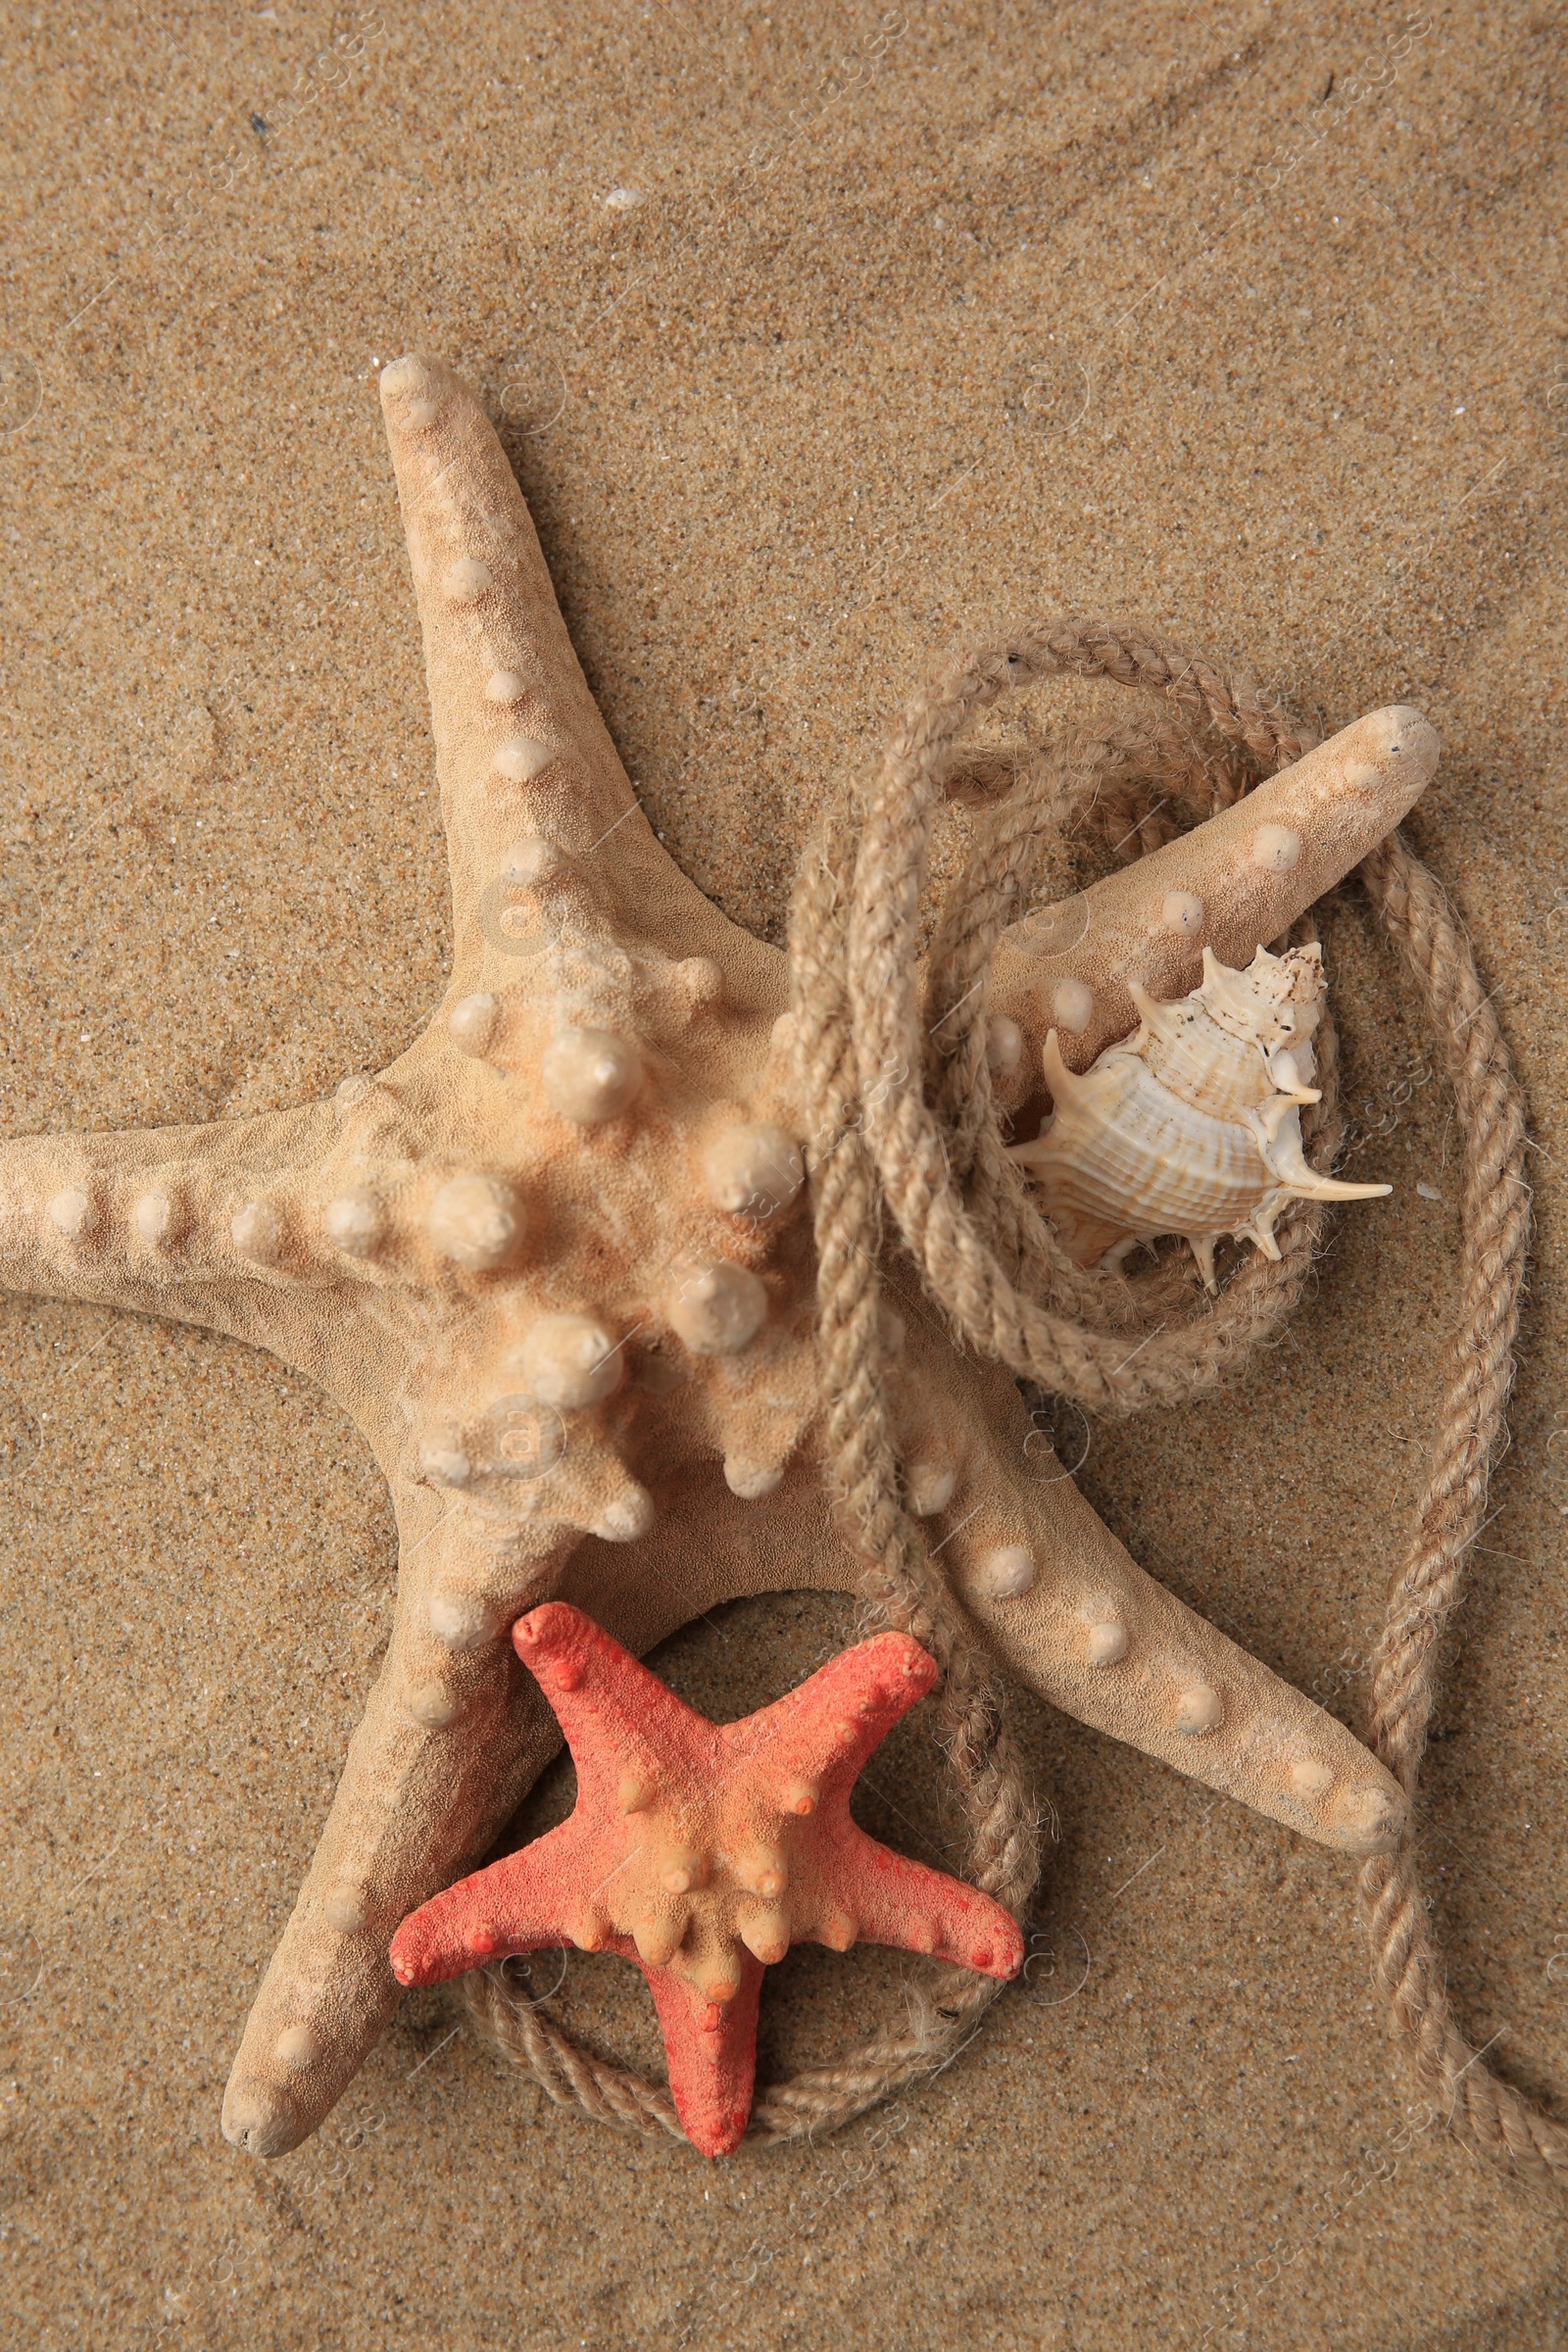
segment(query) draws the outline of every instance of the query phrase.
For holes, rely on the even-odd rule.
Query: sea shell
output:
[[[1303,1158],[1299,1106],[1318,1101],[1312,1044],[1325,991],[1319,950],[1315,944],[1276,956],[1261,946],[1246,971],[1226,966],[1205,947],[1202,982],[1188,997],[1159,1004],[1134,982],[1129,989],[1141,1018],[1136,1034],[1110,1047],[1081,1075],[1066,1068],[1053,1028],[1041,1055],[1054,1109],[1038,1138],[1010,1152],[1040,1184],[1046,1209],[1078,1262],[1115,1264],[1138,1243],[1175,1233],[1186,1238],[1211,1290],[1215,1241],[1225,1236],[1250,1240],[1268,1257],[1280,1256],[1272,1227],[1290,1200],[1369,1199],[1389,1193],[1389,1185],[1345,1183],[1319,1175]]]

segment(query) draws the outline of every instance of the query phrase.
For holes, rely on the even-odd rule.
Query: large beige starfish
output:
[[[557,1740],[506,1634],[525,1607],[564,1595],[638,1651],[727,1597],[791,1587],[854,1588],[858,1564],[828,1528],[819,1480],[810,1231],[800,1196],[807,1133],[790,1059],[784,956],[725,920],[663,854],[642,814],[572,653],[524,502],[479,404],[444,367],[408,358],[384,370],[381,388],[424,637],[455,910],[452,981],[430,1027],[382,1074],[297,1108],[196,1128],[24,1139],[0,1151],[0,1282],[203,1324],[261,1346],[318,1382],[355,1417],[392,1486],[402,1545],[395,1628],[300,1897],[254,2004],[222,2110],[228,2137],[263,2155],[295,2146],[338,2099],[400,1999],[387,1946],[402,1917],[483,1856]],[[1330,1845],[1360,1853],[1392,1839],[1401,1803],[1396,1785],[1350,1734],[1142,1573],[1055,1466],[1025,1455],[1026,1422],[1010,1381],[962,1358],[908,1291],[895,1398],[911,1503],[928,1518],[978,1623],[1010,1672],[1070,1713]],[[1437,741],[1413,711],[1365,718],[1208,824],[1095,889],[1085,937],[1043,959],[1014,935],[998,951],[995,1002],[1021,1031],[1031,1068],[1052,1025],[1077,1067],[1136,1022],[1128,979],[1167,998],[1193,986],[1203,944],[1242,963],[1384,836],[1431,773]]]

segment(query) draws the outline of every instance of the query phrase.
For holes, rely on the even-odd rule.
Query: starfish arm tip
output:
[[[616,1759],[622,1746],[643,1754],[653,1727],[663,1724],[680,1745],[681,1730],[697,1732],[705,1745],[719,1737],[718,1730],[698,1717],[635,1656],[584,1611],[565,1601],[547,1601],[527,1611],[513,1627],[513,1642],[516,1654],[538,1685],[564,1734],[578,1772],[580,1788],[604,1794],[616,1786],[627,1767]]]
[[[846,1803],[853,1781],[886,1734],[937,1683],[938,1663],[918,1642],[905,1633],[883,1632],[835,1656],[801,1685],[742,1726],[726,1726],[727,1733],[748,1744],[763,1738],[770,1754],[772,1779],[781,1785],[793,1779],[813,1788],[819,1781],[838,1790]]]
[[[670,1969],[638,1962],[653,1994],[665,2046],[670,2092],[683,2130],[696,2151],[710,2158],[731,2155],[744,2137],[750,2118],[756,2062],[756,2035],[763,1966],[746,1953],[732,1997],[722,2005],[709,2002]]]
[[[266,2159],[279,2157],[297,2146],[312,2127],[302,2120],[293,2098],[279,2086],[267,2084],[258,2080],[232,2077],[225,2090],[221,2113],[221,2129],[225,2141],[251,2155]]]
[[[586,1937],[582,1885],[600,1876],[600,1865],[579,1811],[545,1836],[441,1890],[407,1915],[391,1939],[389,1961],[393,1974],[404,1986],[441,1982],[496,1959],[577,1943],[585,1948],[600,1948],[606,1936]]]
[[[1088,889],[1081,936],[1058,952],[1031,952],[1027,930],[1015,924],[998,944],[991,995],[993,1008],[1016,1021],[1028,1045],[1040,1049],[1054,1018],[1065,1018],[1072,1033],[1062,1049],[1078,1071],[1138,1024],[1138,992],[1160,1002],[1176,1001],[1197,985],[1209,953],[1235,968],[1246,967],[1257,946],[1280,937],[1310,905],[1378,848],[1415,802],[1435,771],[1442,748],[1437,732],[1417,710],[1400,705],[1367,713],[1197,827]],[[1013,1107],[1027,1094],[1034,1064],[1026,1053],[1009,1087]]]
[[[852,1822],[844,1822],[832,1839],[833,1855],[825,1879],[826,1899],[812,1937],[838,1949],[858,1940],[880,1944],[940,1959],[1004,1983],[1014,1978],[1023,1962],[1023,1936],[1015,1917],[988,1892],[882,1845]]]

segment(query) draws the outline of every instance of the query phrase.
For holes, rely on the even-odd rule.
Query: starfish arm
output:
[[[256,2154],[277,2155],[300,2143],[331,2108],[388,2023],[402,1993],[387,1959],[389,1939],[402,1919],[482,1858],[558,1744],[557,1727],[507,1641],[488,1641],[454,1653],[430,1629],[429,1595],[445,1584],[464,1581],[473,1541],[450,1518],[417,1547],[406,1540],[392,1642],[350,1745],[339,1787],[292,1914],[253,2004],[222,2106],[225,2136]]]
[[[765,1783],[791,1812],[816,1816],[811,1843],[815,1862],[794,1911],[795,1933],[841,1948],[859,1938],[931,1954],[1006,1979],[1014,1974],[1022,1958],[1021,1936],[1010,1915],[988,1896],[953,1878],[913,1862],[869,1838],[850,1817],[852,1789],[870,1754],[891,1728],[937,1680],[937,1662],[907,1635],[886,1633],[840,1653],[794,1690],[751,1717],[725,1727],[726,1742],[754,1781]]]
[[[595,1838],[575,1816],[522,1849],[460,1881],[429,1899],[404,1921],[393,1937],[389,1954],[390,1967],[400,1985],[425,1984],[445,1980],[492,1959],[581,1941],[585,1900],[604,1871]]]
[[[549,1601],[529,1611],[514,1625],[513,1639],[517,1654],[537,1682],[560,1724],[577,1770],[580,1809],[599,1824],[640,1811],[662,1784],[706,1778],[722,1754],[719,1730],[687,1706],[644,1665],[583,1611],[565,1602]]]
[[[759,1765],[773,1787],[796,1782],[803,1791],[820,1792],[824,1803],[833,1795],[846,1808],[854,1781],[888,1730],[933,1686],[938,1670],[929,1653],[908,1636],[887,1632],[839,1653],[802,1684],[751,1716],[722,1726],[726,1744],[738,1762]]]
[[[1009,1382],[980,1380],[971,1470],[937,1522],[934,1540],[963,1601],[1005,1668],[1064,1712],[1329,1846],[1356,1855],[1393,1849],[1404,1818],[1404,1797],[1390,1774],[1348,1730],[1185,1604],[1133,1561],[1038,1437],[1022,1425],[1022,1406]]]
[[[814,1938],[841,1948],[847,1936],[928,1955],[1005,1981],[1015,1975],[1023,1959],[1023,1936],[1007,1910],[982,1891],[897,1853],[860,1830],[845,1813],[843,1821],[826,1826],[822,1879],[831,1918],[805,1931]],[[822,1936],[823,1924],[834,1931]]]
[[[1249,965],[1257,948],[1282,936],[1300,913],[1364,858],[1406,814],[1435,770],[1441,747],[1435,728],[1413,708],[1400,706],[1372,712],[1337,734],[1223,811],[1075,898],[1004,932],[996,949],[988,1001],[992,1011],[1017,1021],[1031,1049],[1001,1093],[1012,1108],[1040,1089],[1040,1050],[1054,1027],[1068,1068],[1081,1071],[1106,1047],[1138,1026],[1134,985],[1162,1002],[1184,997],[1201,980],[1204,946],[1233,968]]]
[[[738,1963],[738,1990],[723,2006],[706,2001],[698,1989],[669,1969],[638,1961],[654,1996],[666,2052],[669,2086],[677,2116],[690,2141],[703,2154],[714,2157],[731,2153],[743,2137],[750,2113],[756,2059],[756,2037],[762,1965],[744,1953]]]
[[[407,357],[383,369],[380,390],[421,619],[454,904],[453,1002],[536,975],[526,952],[555,925],[576,921],[608,945],[634,936],[657,940],[675,957],[716,956],[741,999],[773,993],[776,956],[718,913],[661,848],[643,813],[571,647],[529,513],[494,429],[471,392],[441,363]],[[518,928],[517,904],[531,909]]]
[[[270,1350],[303,1369],[317,1369],[321,1352],[322,1294],[344,1283],[346,1261],[323,1238],[320,1220],[331,1192],[319,1172],[336,1137],[332,1107],[317,1103],[244,1120],[219,1120],[203,1126],[30,1137],[0,1144],[0,1288],[129,1308],[228,1333]]]

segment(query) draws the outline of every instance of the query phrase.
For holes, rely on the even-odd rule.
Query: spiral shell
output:
[[[1134,982],[1130,991],[1141,1017],[1137,1033],[1105,1050],[1082,1075],[1067,1069],[1053,1029],[1041,1055],[1055,1109],[1037,1139],[1010,1152],[1040,1184],[1045,1208],[1079,1263],[1117,1263],[1136,1244],[1173,1233],[1187,1238],[1208,1286],[1214,1288],[1214,1246],[1224,1236],[1250,1240],[1267,1256],[1279,1257],[1273,1225],[1292,1199],[1368,1199],[1389,1193],[1387,1184],[1348,1184],[1319,1175],[1303,1158],[1299,1106],[1318,1101],[1312,1041],[1325,990],[1316,944],[1276,956],[1261,947],[1245,972],[1226,966],[1205,947],[1200,986],[1180,1001],[1159,1004]]]

